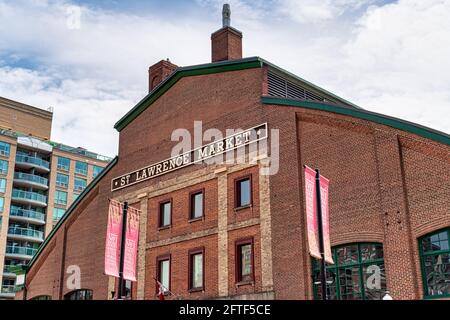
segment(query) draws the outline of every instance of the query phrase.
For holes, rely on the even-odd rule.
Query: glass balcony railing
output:
[[[12,198],[24,199],[29,200],[35,201],[47,204],[47,197],[38,193],[34,192],[25,191],[16,189],[13,189],[12,196]]]
[[[14,175],[14,179],[19,180],[23,180],[43,185],[48,186],[48,179],[41,177],[37,175],[30,174],[18,172],[17,171]]]
[[[23,163],[27,163],[31,164],[48,169],[49,169],[50,165],[51,164],[47,161],[36,157],[26,155],[18,154],[16,156],[16,162]]]
[[[1,293],[9,294],[13,294],[15,293],[14,289],[15,291],[15,286],[13,285],[2,285]]]
[[[40,240],[43,240],[43,232],[32,229],[15,227],[10,227],[8,230],[8,235],[17,235],[29,237],[36,238]]]
[[[25,247],[17,246],[6,246],[6,254],[16,254],[29,256],[33,256],[37,251],[37,249]]]
[[[27,218],[38,220],[45,222],[45,216],[44,214],[33,210],[29,210],[16,207],[11,207],[10,212],[10,216],[22,217]]]

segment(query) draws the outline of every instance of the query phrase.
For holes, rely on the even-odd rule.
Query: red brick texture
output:
[[[370,241],[383,243],[388,289],[394,299],[424,298],[418,250],[418,237],[450,225],[450,151],[448,146],[405,132],[363,120],[327,112],[293,107],[262,105],[260,99],[263,89],[264,69],[243,70],[183,78],[120,132],[119,161],[57,232],[55,236],[33,266],[27,277],[27,298],[48,293],[56,300],[67,293],[65,269],[70,265],[79,265],[82,273],[81,287],[94,290],[94,299],[108,299],[108,278],[103,273],[104,251],[108,198],[123,198],[137,202],[142,200],[127,198],[149,187],[204,169],[205,165],[190,166],[112,193],[109,182],[114,177],[170,157],[171,150],[178,142],[169,140],[175,128],[185,128],[192,133],[194,120],[203,120],[203,129],[216,128],[224,132],[228,128],[249,128],[267,121],[270,129],[278,129],[280,134],[279,172],[269,178],[270,196],[273,278],[275,299],[312,299],[311,265],[307,243],[304,202],[303,165],[320,168],[322,174],[330,179],[330,225],[332,245]],[[169,298],[201,299],[217,297],[219,293],[218,224],[218,177],[147,199],[147,234],[145,256],[144,299],[155,299],[156,258],[162,255],[171,254],[171,290],[178,295]],[[227,174],[228,297],[262,292],[260,208],[259,174],[257,166]],[[235,241],[251,237],[254,241],[254,283],[236,286],[235,257]],[[205,247],[205,287],[203,291],[190,293],[188,289],[188,250]],[[234,211],[234,179],[248,175],[252,176],[253,204],[250,208]],[[204,188],[205,218],[189,223],[189,193]],[[172,226],[162,230],[158,229],[159,201],[172,198]],[[249,223],[238,229],[233,229],[238,223]],[[202,232],[203,236],[191,237]]]

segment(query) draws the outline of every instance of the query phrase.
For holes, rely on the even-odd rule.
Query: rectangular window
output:
[[[75,201],[79,196],[79,194],[75,193],[73,195],[73,201]]]
[[[78,174],[82,175],[87,176],[88,166],[88,164],[84,162],[80,161],[76,161],[75,172]]]
[[[67,188],[68,186],[69,180],[69,176],[64,174],[58,173],[57,174],[56,181],[56,185],[63,188]]]
[[[165,256],[161,257],[157,257],[157,277],[158,281],[162,284],[164,292],[165,291],[170,290],[170,256]],[[158,285],[156,289],[157,291],[155,292],[158,292]]]
[[[0,141],[0,154],[1,156],[5,156],[9,157],[10,153],[10,144],[2,141]]]
[[[2,178],[0,178],[0,193],[5,193],[6,191],[6,181],[7,183],[6,179]]]
[[[3,212],[4,208],[4,198],[2,197],[0,197],[0,212]]]
[[[70,159],[63,157],[58,157],[57,169],[63,170],[65,171],[69,171],[70,169]]]
[[[235,180],[235,191],[236,192],[235,199],[235,208],[239,208],[251,206],[252,201],[251,182],[251,176],[246,177]]]
[[[53,208],[53,221],[56,222],[64,215],[66,211],[65,209],[57,208]]]
[[[85,179],[77,178],[75,178],[74,181],[74,191],[82,191],[86,188],[87,182]]]
[[[99,166],[93,165],[93,178],[95,178],[103,169],[104,168]]]
[[[4,160],[0,160],[0,174],[5,175],[7,175],[8,171],[8,161]]]
[[[162,202],[161,202],[159,206],[159,227],[166,227],[171,225],[171,219],[172,201],[170,200]]]
[[[67,205],[67,192],[56,190],[55,192],[54,203],[56,204],[63,205]]]
[[[189,288],[191,291],[204,290],[204,248],[200,248],[202,249],[193,250],[189,252]]]
[[[241,240],[236,242],[236,283],[245,282],[252,282],[254,279],[254,268],[253,247],[253,238]]]
[[[190,194],[190,219],[195,219],[203,217],[204,213],[204,192],[202,189],[201,191],[197,191]]]

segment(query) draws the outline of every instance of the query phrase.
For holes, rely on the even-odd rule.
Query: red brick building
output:
[[[328,266],[329,296],[335,299],[380,299],[388,291],[394,299],[446,298],[450,296],[449,232],[450,228],[450,136],[416,124],[364,110],[258,57],[242,58],[242,33],[228,26],[212,34],[212,63],[187,67],[178,67],[168,61],[162,61],[149,68],[149,93],[114,126],[120,132],[118,157],[88,187],[59,222],[28,266],[25,288],[16,298],[43,298],[60,299],[79,298],[110,299],[117,290],[115,279],[104,275],[104,250],[109,198],[125,202],[141,210],[137,279],[131,290],[133,299],[156,299],[155,277],[167,285],[172,293],[166,299],[247,298],[270,299],[312,299],[318,296],[316,267],[309,255],[305,222],[303,165],[320,168],[322,174],[330,179],[330,227],[335,265]],[[181,167],[136,183],[124,183],[121,188],[115,188],[114,179],[169,158],[178,141],[170,140],[175,129],[184,128],[194,134],[194,121],[202,121],[203,129],[246,129],[265,124],[269,130],[276,129],[279,135],[268,134],[269,151],[267,155],[247,156],[247,162],[236,164],[198,164]],[[72,265],[80,268],[80,292],[68,288]],[[275,165],[279,166],[276,174],[264,175],[261,170]]]

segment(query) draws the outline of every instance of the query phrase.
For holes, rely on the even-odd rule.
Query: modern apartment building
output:
[[[10,271],[11,266],[25,264],[31,259],[54,225],[64,214],[67,208],[93,179],[108,163],[110,159],[79,147],[76,148],[50,141],[53,112],[44,110],[0,97],[0,267],[1,299],[14,297],[14,286],[16,275]]]

